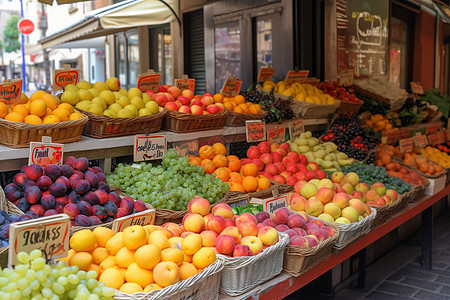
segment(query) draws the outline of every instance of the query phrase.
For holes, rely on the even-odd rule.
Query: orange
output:
[[[244,97],[245,96],[239,95],[238,95],[234,97],[233,101],[237,104],[245,103],[246,101]]]
[[[248,163],[248,164],[243,165],[241,169],[241,173],[245,176],[255,176],[255,178],[258,174],[258,168],[256,164],[252,163]]]
[[[62,103],[58,105],[58,108],[63,108],[69,112],[70,114],[74,113],[74,110],[73,106],[68,103]]]
[[[36,115],[40,117],[44,116],[46,114],[47,110],[47,104],[44,100],[38,99],[36,100],[35,100],[31,103],[29,113],[32,114]]]
[[[201,166],[201,159],[198,157],[194,156],[190,156],[190,163],[191,163],[197,166]]]
[[[230,191],[236,191],[245,193],[246,192],[244,188],[241,184],[237,183],[232,183],[230,189]]]
[[[248,106],[244,103],[240,104],[237,106],[240,107],[246,115],[248,112]]]
[[[226,151],[227,151],[225,146],[223,145],[225,144],[219,143],[215,143],[212,147],[214,150],[216,155],[220,154],[222,155],[226,155]]]
[[[269,179],[263,176],[259,178],[258,179],[258,189],[263,190],[264,190],[270,187],[271,185],[271,183]]]
[[[69,121],[70,119],[70,112],[63,108],[58,108],[54,110],[53,111],[53,115],[57,116],[61,121]]]
[[[58,106],[60,103],[59,99],[56,97],[50,94],[43,94],[41,97],[41,99],[45,101],[47,103],[47,107],[51,109],[51,110],[55,110]]]
[[[239,172],[241,168],[241,161],[238,159],[228,159],[228,167],[234,172]]]
[[[217,155],[217,153],[213,158],[212,160],[216,166],[217,167],[226,167],[228,164],[228,162],[225,156],[221,154]]]
[[[249,113],[252,114],[260,114],[262,111],[261,106],[258,104],[253,104],[249,106]]]
[[[23,122],[24,120],[24,115],[20,114],[22,113],[15,112],[11,112],[5,116],[5,120],[16,122]]]
[[[239,107],[235,107],[233,111],[237,113],[244,114],[244,111],[241,107],[237,106]]]
[[[244,189],[247,193],[256,191],[258,188],[258,181],[255,177],[251,176],[245,176],[242,182],[242,185]]]
[[[57,116],[53,115],[49,115],[47,116],[43,119],[43,123],[45,124],[56,123],[61,122],[61,121]]]
[[[224,96],[221,94],[216,94],[213,96],[214,102],[215,103],[223,103],[224,101]]]
[[[229,178],[231,171],[227,168],[221,167],[217,169],[213,172],[216,174],[217,178],[219,178],[224,182],[228,182],[230,178],[230,176]]]
[[[27,116],[29,113],[29,111],[26,105],[22,104],[17,104],[19,105],[14,106],[13,110],[14,112],[18,112],[25,116]]]
[[[0,118],[5,118],[5,116],[9,113],[9,109],[7,105],[5,103],[1,102],[0,103]]]
[[[242,175],[237,172],[231,172],[229,176],[229,182],[234,183],[236,183],[241,184],[243,179]]]
[[[232,102],[224,102],[224,104],[225,108],[231,111],[235,110],[234,109],[234,106]]]
[[[214,157],[215,153],[214,149],[210,146],[209,145],[205,145],[201,147],[200,147],[199,151],[199,155],[200,159],[211,159]]]
[[[42,124],[42,119],[35,115],[29,115],[25,117],[24,122],[26,123],[35,125]]]
[[[216,167],[212,160],[208,159],[203,159],[201,162],[201,166],[205,171],[208,174],[213,174],[216,169]]]
[[[41,99],[41,96],[45,94],[48,94],[44,91],[41,90],[37,91],[30,96],[29,99],[30,102],[33,102],[34,100]]]
[[[21,100],[19,100],[17,104],[24,104],[28,102],[29,100],[29,99],[26,94],[22,93],[21,94]]]
[[[223,100],[224,104],[226,102],[228,102],[232,101],[233,98],[228,97],[224,97]]]
[[[228,155],[227,158],[228,161],[235,160],[239,160],[239,158],[237,156],[233,155]]]
[[[83,114],[82,114],[78,112],[75,112],[70,115],[70,120],[75,120],[83,118]]]

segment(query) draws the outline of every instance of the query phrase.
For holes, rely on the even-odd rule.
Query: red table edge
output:
[[[405,209],[390,218],[387,222],[361,237],[337,254],[332,254],[309,271],[297,277],[290,277],[278,284],[269,290],[265,291],[258,296],[260,300],[266,299],[270,300],[277,299],[281,299],[301,288],[331,269],[391,231],[414,217],[446,196],[450,193],[450,185],[447,185],[442,191],[430,196],[426,195],[417,200]],[[246,299],[251,299],[254,297],[250,297]]]

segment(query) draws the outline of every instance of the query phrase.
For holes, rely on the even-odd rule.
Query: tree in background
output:
[[[7,22],[6,26],[3,33],[4,39],[4,40],[0,46],[0,47],[4,49],[5,52],[12,52],[16,51],[20,49],[19,34],[18,27],[17,29],[17,24],[21,17],[17,16],[12,16]]]

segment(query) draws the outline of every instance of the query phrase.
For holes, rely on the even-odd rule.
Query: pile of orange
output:
[[[226,147],[221,143],[216,143],[212,146],[206,145],[202,146],[199,150],[199,156],[189,156],[190,162],[203,168],[207,174],[214,174],[224,182],[228,183],[230,187],[230,191],[237,191],[247,193],[263,190],[269,188],[271,185],[270,180],[264,176],[259,174],[257,165],[252,163],[242,165],[238,157],[233,155],[226,155]]]
[[[17,122],[22,122],[34,125],[55,123],[79,119],[83,117],[82,113],[75,112],[73,107],[69,104],[65,103],[61,103],[57,97],[40,90],[31,95],[29,99],[24,93],[22,93],[21,100],[9,106],[4,103],[0,102],[0,118],[10,121]]]
[[[230,111],[243,114],[262,114],[262,108],[260,104],[256,104],[249,102],[245,100],[244,96],[240,95],[233,97],[225,97],[221,94],[216,94],[213,96],[215,103],[221,103]]]

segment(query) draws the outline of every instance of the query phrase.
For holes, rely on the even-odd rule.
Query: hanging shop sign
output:
[[[270,144],[275,143],[276,143],[280,144],[284,142],[286,137],[285,136],[285,125],[283,124],[279,124],[281,125],[276,125],[276,126],[267,130],[267,139]]]
[[[174,82],[174,86],[175,86],[181,90],[188,89],[192,91],[193,93],[195,90],[195,79],[190,79],[189,80],[188,75],[182,75],[182,78],[180,79],[175,79]]]
[[[272,68],[260,68],[259,73],[257,78],[257,82],[271,81],[274,73],[274,69]]]
[[[2,83],[0,83],[0,102],[2,102],[8,105],[12,104],[20,100],[21,100],[22,84],[22,79],[18,79],[14,80],[6,80]]]
[[[155,221],[155,211],[154,209],[150,209],[132,215],[120,218],[118,218],[114,220],[112,229],[115,233],[120,232],[121,232],[126,228],[130,226],[137,225],[144,226],[149,225],[153,225]]]
[[[160,84],[161,76],[161,74],[157,73],[150,69],[147,73],[142,73],[138,75],[138,77],[137,88],[143,92],[148,91],[146,90],[151,90],[156,93],[158,92]]]
[[[266,140],[266,137],[265,124],[263,121],[259,120],[247,120],[246,123],[246,134],[247,142],[249,143],[254,142],[258,142]]]
[[[242,80],[237,78],[236,76],[228,76],[224,83],[221,93],[223,95],[226,97],[233,97],[238,95],[242,84]]]
[[[53,75],[53,84],[52,88],[54,91],[58,91],[63,89],[65,87],[70,84],[77,84],[79,79],[79,72],[77,69],[71,68],[69,64],[64,64],[62,69],[58,69],[54,70]]]
[[[309,70],[302,70],[298,71],[288,71],[285,81],[285,82],[286,85],[290,85],[294,83],[305,83],[306,79],[307,79],[309,74]]]
[[[46,165],[52,164],[61,165],[63,162],[63,153],[64,145],[57,143],[52,143],[51,137],[44,136],[42,138],[42,142],[30,142],[29,155],[28,165],[37,164],[43,167],[48,166]]]
[[[149,135],[134,135],[134,143],[133,160],[136,161],[154,160],[158,159],[162,159],[167,149],[167,139],[165,135],[147,136]]]

